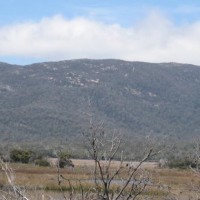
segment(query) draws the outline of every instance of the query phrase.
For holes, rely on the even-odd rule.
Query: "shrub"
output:
[[[28,163],[30,159],[33,155],[34,153],[32,151],[28,150],[23,150],[13,149],[10,153],[10,157],[11,161],[16,162]]]
[[[60,159],[59,163],[59,167],[62,168],[64,168],[67,164],[65,160],[64,159]]]
[[[181,158],[183,159],[174,159],[169,161],[168,166],[171,168],[176,168],[185,169],[189,168],[189,166],[195,167],[197,165],[190,160],[185,158]]]
[[[71,158],[71,154],[69,152],[65,151],[61,151],[58,153],[58,157],[61,159],[70,159]]]
[[[71,165],[72,161],[70,160],[71,154],[67,151],[60,151],[58,154],[59,160],[60,158],[59,162],[59,166],[60,168],[64,168],[66,166],[73,166]]]
[[[47,167],[50,166],[49,162],[43,159],[37,159],[36,161],[35,159],[35,164],[39,166]]]

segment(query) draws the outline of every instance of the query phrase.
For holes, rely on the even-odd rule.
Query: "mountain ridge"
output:
[[[111,59],[98,60],[82,59],[76,60],[68,60],[56,62],[50,62],[36,63],[29,65],[20,66],[0,62],[0,67],[1,71],[0,78],[0,138],[4,141],[36,140],[44,138],[48,140],[48,138],[56,139],[61,138],[67,139],[72,138],[76,138],[87,126],[90,114],[97,121],[103,121],[109,130],[116,129],[128,136],[135,136],[147,134],[164,135],[171,135],[186,138],[198,135],[200,128],[200,105],[199,101],[200,95],[200,70],[199,66],[187,64],[173,63],[157,63],[135,62]]]

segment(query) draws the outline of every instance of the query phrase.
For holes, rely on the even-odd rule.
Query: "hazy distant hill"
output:
[[[83,59],[79,60],[39,63],[26,66],[8,65],[10,64],[0,63],[0,139],[3,141],[9,141],[34,140],[40,138],[48,140],[48,138],[62,138],[66,139],[76,137],[87,125],[91,114],[97,121],[104,121],[106,127],[121,130],[122,133],[129,135],[148,134],[165,134],[176,135],[179,137],[188,137],[200,134],[200,69],[198,66],[169,63],[154,64],[139,62],[127,62],[119,60],[91,60]]]

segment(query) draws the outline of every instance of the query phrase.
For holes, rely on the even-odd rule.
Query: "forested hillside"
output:
[[[178,138],[190,138],[200,133],[200,67],[191,65],[172,63],[163,63],[157,64],[138,62],[129,62],[118,60],[93,60],[81,59],[65,61],[40,63],[24,66],[11,65],[4,63],[0,63],[0,135],[1,141],[13,141],[17,142],[26,141],[37,141],[38,139],[49,140],[47,139],[64,140],[75,139],[83,131],[87,128],[91,117],[97,121],[102,121],[107,129],[116,129],[123,134],[130,136],[144,135],[149,133],[159,135],[172,135]]]

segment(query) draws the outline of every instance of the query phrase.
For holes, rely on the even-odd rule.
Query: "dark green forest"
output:
[[[128,148],[130,148],[131,140],[137,141],[141,138],[147,135],[152,135],[156,137],[166,137],[170,136],[171,140],[183,144],[199,135],[200,129],[200,68],[194,65],[173,63],[159,63],[129,62],[118,60],[97,60],[82,59],[65,61],[38,63],[25,66],[12,65],[0,62],[0,138],[3,144],[20,144],[40,146],[47,145],[44,147],[57,146],[65,143],[71,145],[71,149],[80,144],[81,135],[89,126],[91,120],[103,123],[107,132],[111,132],[115,130],[121,135],[124,140],[130,143]]]

